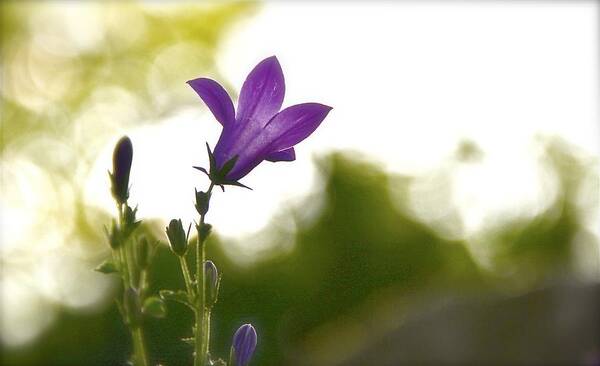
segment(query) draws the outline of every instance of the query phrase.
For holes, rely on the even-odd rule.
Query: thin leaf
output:
[[[98,272],[106,274],[117,273],[119,272],[116,265],[115,264],[112,260],[108,259],[107,259],[95,268],[94,270]]]
[[[186,305],[192,309],[193,310],[194,310],[194,306],[193,305],[189,300],[188,296],[186,292],[181,290],[176,291],[168,290],[160,290],[159,293],[160,297],[164,300],[175,301]]]
[[[158,297],[153,296],[146,299],[143,306],[142,313],[152,316],[156,318],[163,318],[166,316],[167,312],[166,306],[162,299]]]

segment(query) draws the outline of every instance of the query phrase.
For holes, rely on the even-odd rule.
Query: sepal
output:
[[[133,209],[126,205],[123,217],[124,221],[123,234],[123,240],[126,241],[135,230],[141,225],[141,221],[136,221],[137,207]]]
[[[215,156],[206,142],[207,151],[209,159],[209,171],[202,167],[196,166],[192,167],[206,174],[213,184],[218,186],[224,191],[224,186],[229,185],[241,187],[251,189],[251,188],[237,181],[228,179],[227,174],[232,171],[236,163],[239,158],[239,155],[237,155],[225,162],[221,168],[217,167]]]

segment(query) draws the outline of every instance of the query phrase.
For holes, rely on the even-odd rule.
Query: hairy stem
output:
[[[179,258],[183,276],[187,292],[189,297],[192,298],[194,291],[192,284],[191,276],[189,270],[185,257],[181,256]]]
[[[148,365],[148,362],[144,342],[142,329],[139,327],[132,330],[132,334],[134,350],[134,355],[135,365],[146,366]]]
[[[127,287],[136,288],[140,284],[136,283],[135,274],[135,264],[130,241],[127,240],[120,245],[122,246],[118,249],[120,255],[123,278],[123,291],[127,291]],[[135,366],[148,366],[148,359],[144,343],[143,331],[140,325],[132,326],[131,323],[131,319],[126,319],[126,323],[129,327],[131,332],[133,344],[133,358]],[[122,230],[125,224],[124,211],[126,204],[118,204],[119,218],[119,226]],[[135,310],[141,312],[140,308]],[[126,312],[126,317],[130,316]],[[142,300],[140,292],[140,300]]]
[[[203,353],[208,356],[209,351],[210,347],[210,328],[211,312],[209,308],[205,308],[204,317],[204,330],[203,328],[204,334],[203,349]]]
[[[195,319],[195,366],[205,366],[208,357],[209,331],[208,318],[206,312],[206,278],[204,270],[204,263],[206,259],[204,240],[202,236],[201,229],[205,224],[205,215],[201,215],[197,230],[196,265],[196,280],[198,299],[196,304]],[[214,185],[211,181],[207,194],[209,200]]]

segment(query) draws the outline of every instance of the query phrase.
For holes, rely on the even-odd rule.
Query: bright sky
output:
[[[267,224],[284,202],[293,202],[318,186],[312,158],[334,150],[350,149],[381,163],[390,172],[425,174],[442,164],[455,150],[460,140],[467,138],[478,143],[486,155],[486,163],[478,170],[460,173],[455,194],[468,230],[475,230],[491,214],[524,209],[539,213],[541,201],[547,202],[548,192],[539,189],[541,182],[551,178],[537,167],[535,137],[540,134],[561,136],[596,157],[599,150],[597,3],[485,2],[417,3],[405,2],[349,3],[344,5],[286,2],[266,4],[260,13],[239,25],[220,51],[219,70],[230,84],[239,89],[251,68],[263,58],[275,54],[282,64],[287,86],[284,106],[310,101],[332,105],[334,109],[316,133],[297,147],[297,161],[293,163],[263,164],[242,181],[255,191],[236,189],[216,195],[209,219],[223,236],[249,240]],[[145,157],[134,162],[132,201],[142,202],[140,213],[150,217],[194,219],[195,215],[191,202],[194,182],[200,182],[200,175],[189,166],[205,162],[204,141],[216,142],[221,128],[199,100],[197,107],[182,111],[161,125],[131,132],[137,155]],[[171,169],[173,179],[157,172],[157,161],[161,169]],[[108,145],[102,167],[106,167],[112,146]]]

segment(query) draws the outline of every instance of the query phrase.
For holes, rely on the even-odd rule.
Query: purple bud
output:
[[[113,154],[113,172],[110,174],[112,186],[112,194],[118,203],[124,203],[128,200],[128,195],[130,171],[132,163],[133,153],[133,149],[131,141],[127,136],[123,136],[116,144]]]
[[[244,324],[235,332],[232,345],[231,356],[235,361],[234,366],[245,366],[249,364],[257,344],[257,334],[254,328],[251,324]]]
[[[218,294],[219,280],[219,276],[217,268],[213,262],[208,259],[205,263],[205,270],[207,291],[208,299],[208,303],[212,304],[216,303]]]

